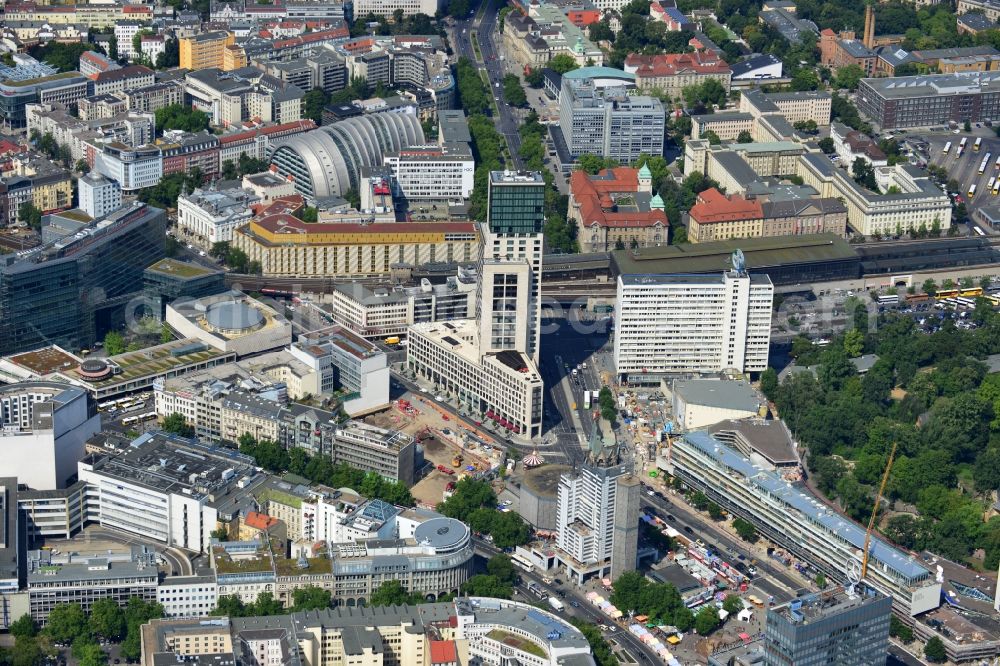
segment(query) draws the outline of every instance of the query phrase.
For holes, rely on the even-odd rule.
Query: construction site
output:
[[[457,481],[467,476],[478,478],[492,477],[506,463],[506,450],[496,444],[495,440],[481,430],[470,428],[457,421],[428,396],[407,394],[392,403],[391,409],[367,416],[365,422],[382,427],[401,431],[415,438],[418,443],[418,458],[424,462],[416,471],[416,482],[410,491],[420,506],[432,507],[444,500]]]

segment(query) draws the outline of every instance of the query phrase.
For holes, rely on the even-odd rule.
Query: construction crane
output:
[[[888,459],[875,500],[873,509],[866,533],[860,576],[862,582],[866,576],[869,556],[871,537],[876,521],[882,499],[894,459],[898,443],[894,442],[891,449]]]

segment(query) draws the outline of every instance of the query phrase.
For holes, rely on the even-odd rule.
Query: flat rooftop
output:
[[[10,361],[39,375],[44,376],[59,371],[63,371],[78,367],[82,359],[55,346],[51,346],[28,352],[13,355],[8,357]]]
[[[787,482],[774,472],[757,467],[737,451],[704,431],[695,431],[684,435],[686,441],[723,466],[744,477],[749,485],[756,486],[772,497],[774,501],[783,504],[819,525],[860,551],[865,547],[865,530],[848,518],[832,510],[801,486]],[[912,585],[917,585],[925,581],[934,582],[931,572],[907,553],[899,550],[877,537],[871,539],[871,559],[877,563],[884,565]]]
[[[787,621],[794,624],[816,622],[828,617],[839,615],[848,611],[875,603],[887,597],[866,585],[858,593],[848,594],[843,588],[839,587],[827,591],[809,594],[771,608],[770,613],[781,616]]]
[[[220,273],[223,271],[213,270],[199,265],[192,262],[184,262],[169,258],[165,258],[153,264],[144,270],[147,272],[185,279],[190,279]]]
[[[755,238],[619,250],[612,252],[612,260],[618,274],[716,273],[730,268],[730,258],[733,251],[740,249],[745,254],[747,270],[759,272],[786,264],[820,263],[832,261],[857,261],[857,254],[845,240],[834,234],[817,234],[792,237]]]
[[[232,449],[204,444],[197,441],[162,432],[152,432],[141,435],[133,441],[128,450],[117,456],[98,455],[91,458],[94,470],[104,475],[138,484],[162,493],[183,494],[193,497],[205,496],[222,498],[230,487],[234,488],[240,480],[255,479],[258,475],[253,459]]]
[[[766,400],[750,386],[749,382],[708,379],[675,380],[672,386],[673,393],[688,403],[713,407],[756,412]]]
[[[726,440],[735,433],[754,451],[776,466],[796,464],[798,463],[789,434],[782,422],[755,418],[747,419],[722,421],[709,427],[709,432],[720,439]]]

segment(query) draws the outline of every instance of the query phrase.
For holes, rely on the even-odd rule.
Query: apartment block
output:
[[[473,191],[475,165],[471,150],[467,144],[450,143],[442,145],[410,146],[398,152],[385,155],[383,159],[383,165],[391,169],[399,192],[409,200],[430,199],[440,199],[459,200],[468,198]]]
[[[235,43],[235,38],[233,34],[225,31],[218,31],[199,34],[191,37],[184,37],[179,40],[180,58],[180,68],[192,71],[210,68],[217,68],[224,69],[223,64],[225,49]]]
[[[618,278],[614,349],[616,369],[621,381],[641,384],[659,380],[662,376],[686,373],[716,373],[729,369],[745,372],[762,372],[767,366],[773,291],[773,285],[766,275],[746,274],[741,256],[734,257],[733,268],[715,276],[661,275],[622,275]]]

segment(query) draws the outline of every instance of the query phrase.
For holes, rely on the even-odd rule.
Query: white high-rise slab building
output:
[[[664,375],[694,373],[717,373],[731,368],[741,372],[760,372],[767,368],[774,286],[767,275],[748,275],[740,262],[734,261],[735,269],[716,275],[622,275],[618,277],[614,348],[616,370],[621,380],[639,384],[656,382]]]

